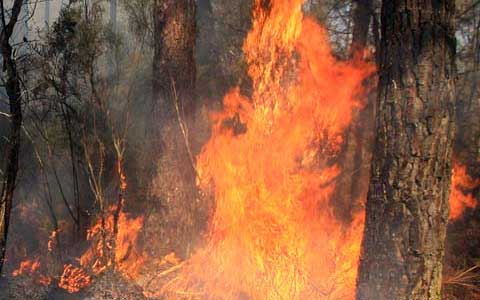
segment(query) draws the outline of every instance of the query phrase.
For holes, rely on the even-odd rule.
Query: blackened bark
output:
[[[193,114],[195,106],[194,95],[195,97],[195,82],[196,74],[194,53],[195,49],[195,42],[196,22],[195,17],[196,13],[195,0],[155,0],[154,5],[154,46],[155,50],[153,64],[153,92],[154,102],[158,103],[157,108],[160,112],[161,121],[176,119],[175,102],[172,87],[173,83],[178,97],[180,111],[185,117],[189,117]]]
[[[382,10],[382,35],[380,59],[380,71],[376,125],[376,138],[366,210],[366,220],[357,290],[357,300],[439,300],[441,291],[442,262],[444,255],[444,242],[448,217],[448,198],[450,185],[452,144],[454,133],[455,30],[454,25],[455,0],[426,0],[418,1],[396,0],[384,0]]]
[[[195,238],[199,235],[196,231],[199,226],[195,223],[198,218],[197,191],[195,181],[196,175],[194,165],[194,156],[196,144],[191,133],[194,129],[196,64],[194,59],[196,32],[196,0],[154,0],[154,28],[153,99],[155,106],[152,123],[155,131],[153,138],[160,142],[160,157],[156,182],[162,182],[158,192],[160,198],[167,199],[165,204],[169,213],[164,219],[176,221],[164,225],[166,231],[171,230],[177,237],[176,241],[167,246],[177,250],[180,256],[187,257]]]
[[[0,41],[3,63],[3,71],[6,77],[5,79],[6,83],[5,87],[9,100],[11,126],[9,139],[6,154],[6,164],[4,170],[0,200],[0,274],[4,265],[9,223],[18,168],[22,119],[22,111],[21,107],[22,97],[20,86],[20,82],[15,60],[12,56],[13,50],[9,40],[12,35],[14,27],[17,22],[23,4],[23,0],[15,0],[12,9],[8,25],[5,20],[5,11],[2,0],[1,5],[1,9],[2,29],[0,37]]]
[[[195,109],[195,90],[196,68],[194,53],[195,53],[196,23],[196,4],[194,0],[154,0],[154,32],[155,38],[153,68],[153,94],[158,118],[156,121],[161,128],[164,155],[168,150],[166,144],[172,144],[170,151],[177,152],[177,163],[183,177],[194,186],[195,172],[193,165],[192,144],[189,132],[192,128]]]

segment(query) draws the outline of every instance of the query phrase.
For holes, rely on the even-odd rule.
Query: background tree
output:
[[[17,64],[13,54],[13,48],[10,41],[16,25],[19,20],[19,16],[23,6],[23,0],[14,0],[8,21],[7,20],[8,16],[2,0],[1,3],[1,16],[2,30],[0,34],[0,43],[2,54],[3,72],[5,75],[5,87],[9,102],[10,115],[8,116],[10,120],[10,131],[6,153],[5,165],[2,169],[2,183],[0,199],[0,274],[4,263],[10,218],[15,187],[18,169],[22,120],[22,94],[19,75],[17,71]]]
[[[455,1],[428,1],[414,2],[398,0],[383,2],[381,22],[382,36],[380,47],[380,56],[376,137],[366,209],[366,220],[357,291],[357,300],[409,299],[414,300],[440,299],[444,245],[448,215],[448,201],[451,173],[451,159],[454,131],[455,31],[454,27]]]

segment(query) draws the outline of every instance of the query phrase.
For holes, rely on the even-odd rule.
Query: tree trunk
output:
[[[50,24],[50,0],[45,0],[45,4],[44,17],[45,26],[48,28]]]
[[[357,300],[439,300],[441,291],[442,262],[444,255],[444,244],[448,214],[448,201],[451,173],[451,158],[454,129],[455,33],[454,28],[455,0],[408,1],[404,0],[384,0],[382,10],[382,31],[376,136],[366,210],[366,221],[359,272],[357,295]]]
[[[3,72],[6,73],[6,82],[5,87],[9,100],[11,126],[9,139],[6,154],[6,165],[3,171],[3,178],[0,199],[0,274],[4,265],[9,223],[18,168],[22,119],[22,112],[21,107],[22,97],[19,76],[17,72],[16,63],[12,55],[13,50],[9,40],[12,35],[14,27],[17,22],[23,4],[23,0],[14,0],[13,7],[8,25],[5,20],[5,10],[2,0],[1,5],[1,9],[2,29],[0,37],[3,65]]]
[[[167,151],[165,144],[174,144],[172,151],[177,152],[179,168],[185,179],[194,183],[195,173],[193,167],[189,130],[192,126],[195,108],[195,90],[196,68],[194,55],[195,51],[196,23],[196,5],[194,0],[156,0],[154,4],[154,33],[155,39],[154,43],[153,76],[153,94],[156,111],[155,115],[162,131],[164,147],[163,152]]]
[[[174,245],[165,245],[178,250],[180,256],[187,257],[195,238],[199,235],[195,232],[199,226],[195,222],[198,218],[198,205],[195,180],[196,176],[194,165],[195,144],[190,133],[194,128],[196,67],[194,55],[195,51],[196,25],[196,0],[154,0],[154,39],[153,80],[153,97],[154,105],[152,125],[155,131],[152,138],[160,142],[159,151],[161,155],[158,166],[158,178],[155,182],[162,182],[158,192],[159,199],[171,199],[162,205],[168,206],[168,213],[165,217],[165,228],[177,236]]]
[[[110,0],[110,23],[112,27],[113,32],[116,33],[117,21],[117,0]]]
[[[371,97],[367,97],[364,109],[355,110],[352,117],[353,121],[346,134],[345,144],[341,156],[343,174],[340,178],[340,183],[335,195],[337,203],[336,215],[348,223],[352,218],[352,211],[359,200],[364,201],[364,198],[360,199],[362,185],[369,184],[364,181],[368,179],[368,173],[365,174],[365,165],[368,165],[365,160],[369,158],[367,154],[372,153],[368,146],[370,140],[373,112],[373,101]],[[353,14],[353,30],[352,39],[349,51],[351,57],[357,56],[362,60],[362,54],[367,45],[370,22],[372,19],[372,5],[371,0],[357,0]]]
[[[160,112],[161,121],[177,118],[174,102],[173,87],[175,88],[179,104],[180,111],[187,116],[191,116],[194,110],[195,104],[194,99],[195,81],[196,75],[194,54],[195,44],[195,33],[196,29],[195,20],[195,0],[155,0],[154,5],[154,51],[153,70],[154,74],[153,78],[153,92],[154,102],[159,103],[157,108]]]
[[[355,0],[355,8],[353,12],[353,29],[351,45],[351,53],[353,54],[358,51],[362,51],[366,47],[368,38],[369,28],[372,18],[372,0]]]

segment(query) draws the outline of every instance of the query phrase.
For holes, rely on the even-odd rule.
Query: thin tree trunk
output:
[[[371,120],[373,113],[373,105],[371,105],[369,97],[364,109],[354,111],[352,124],[346,134],[346,138],[341,160],[343,173],[340,179],[340,184],[335,196],[337,200],[337,215],[342,219],[347,222],[351,221],[351,217],[352,211],[359,196],[359,185],[366,183],[361,179],[368,178],[364,173],[364,158],[369,157],[364,152],[369,152],[366,148],[368,137]],[[352,39],[349,51],[351,57],[356,56],[363,60],[362,54],[367,45],[369,29],[372,18],[372,14],[371,10],[372,6],[371,0],[356,0],[353,15],[353,32]]]
[[[362,51],[366,47],[368,38],[369,28],[372,18],[372,0],[355,0],[355,8],[353,14],[353,21],[354,25],[352,35],[351,48],[350,52],[353,54],[358,51]]]
[[[0,39],[3,62],[3,72],[6,73],[6,84],[5,88],[9,99],[11,125],[6,157],[6,166],[4,170],[1,193],[0,204],[0,274],[4,265],[9,224],[18,167],[22,119],[22,109],[21,105],[22,99],[19,76],[17,72],[16,62],[12,56],[13,49],[9,41],[23,5],[23,0],[14,0],[13,7],[8,25],[5,20],[5,8],[1,0],[1,7],[2,29]]]
[[[113,32],[116,32],[117,22],[117,0],[110,0],[110,21],[112,28]]]
[[[48,29],[50,25],[50,0],[45,0],[45,4],[44,19],[45,25],[47,28]]]
[[[444,255],[444,244],[448,214],[448,200],[450,184],[452,143],[454,135],[455,32],[454,27],[455,0],[426,0],[413,2],[404,0],[384,0],[382,10],[382,35],[379,74],[378,108],[376,120],[376,137],[366,209],[366,221],[359,272],[357,295],[357,300],[439,300],[441,292],[442,263]]]

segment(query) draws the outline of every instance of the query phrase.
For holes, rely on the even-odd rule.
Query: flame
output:
[[[467,174],[466,166],[455,163],[452,174],[452,185],[449,199],[450,207],[450,214],[449,218],[451,222],[461,217],[466,208],[475,208],[477,205],[477,201],[471,191],[479,187],[480,187],[480,179],[474,179]]]
[[[362,81],[375,70],[372,66],[361,62],[339,62],[332,55],[326,31],[311,19],[302,16],[302,0],[275,0],[266,7],[265,1],[257,0],[255,5],[253,26],[244,43],[243,49],[248,62],[254,90],[250,99],[235,89],[224,97],[224,111],[212,115],[212,136],[199,155],[197,165],[200,187],[206,190],[213,187],[216,204],[209,231],[207,245],[187,261],[179,276],[160,290],[167,299],[178,299],[179,294],[202,295],[206,299],[303,299],[353,299],[363,226],[363,213],[359,213],[352,224],[345,226],[335,218],[330,203],[340,169],[334,162],[343,140],[342,135],[352,119],[352,110],[359,105],[358,97],[362,95]]]
[[[39,259],[32,260],[25,260],[21,262],[19,268],[13,271],[11,276],[15,277],[22,276],[22,275],[27,276],[31,278],[38,284],[47,286],[51,284],[52,280],[49,276],[44,275],[42,271],[42,265]]]
[[[58,231],[54,230],[53,230],[50,235],[49,238],[47,245],[47,248],[48,252],[53,252],[53,251],[57,246],[57,241]]]
[[[139,234],[143,226],[143,217],[131,218],[126,212],[120,212],[118,222],[118,232],[116,236],[114,258],[110,257],[107,252],[111,251],[112,246],[109,240],[113,231],[114,215],[116,207],[112,206],[109,210],[109,214],[105,221],[104,227],[100,218],[88,231],[87,239],[91,242],[90,246],[79,259],[80,266],[65,265],[59,286],[71,293],[76,292],[90,285],[92,280],[89,274],[98,275],[110,268],[113,264],[113,258],[115,261],[115,271],[118,271],[124,278],[131,279],[135,279],[139,274],[141,268],[146,260],[143,254],[138,248],[137,242]],[[103,235],[104,231],[108,233],[105,239]]]
[[[41,265],[38,259],[36,260],[28,260],[22,261],[18,269],[14,270],[12,273],[13,276],[16,277],[22,274],[29,273],[27,274],[32,274],[39,270],[39,269]]]
[[[63,274],[61,276],[59,284],[59,287],[69,292],[70,293],[74,293],[78,292],[91,284],[91,277],[81,268],[75,267],[70,264],[64,266]]]
[[[109,269],[113,269],[127,279],[136,279],[147,259],[138,243],[139,235],[143,227],[144,217],[135,218],[123,211],[125,201],[124,196],[127,186],[126,176],[123,170],[121,158],[117,163],[117,170],[119,177],[119,187],[120,191],[117,205],[110,206],[105,212],[104,220],[99,216],[87,232],[88,247],[78,258],[78,263],[72,264],[65,264],[61,275],[51,277],[46,275],[57,271],[52,263],[53,254],[58,248],[59,235],[69,230],[62,229],[51,231],[46,242],[46,246],[39,250],[35,258],[29,258],[21,262],[19,267],[11,273],[15,277],[23,275],[33,278],[36,283],[43,285],[50,285],[55,279],[59,287],[71,293],[77,292],[87,287],[92,283],[94,276],[99,275]],[[116,234],[114,229],[115,216],[118,216],[117,229]]]
[[[119,177],[119,197],[117,205],[112,205],[107,211],[105,218],[98,217],[97,221],[87,232],[87,240],[90,241],[90,247],[83,253],[79,259],[80,267],[75,267],[71,265],[65,265],[59,286],[71,293],[76,292],[90,285],[92,280],[89,274],[98,275],[114,266],[115,271],[119,272],[124,278],[131,279],[137,278],[146,258],[138,247],[138,240],[139,234],[143,226],[144,217],[133,218],[123,211],[125,201],[124,196],[127,186],[126,176],[123,169],[123,159],[119,155],[116,166]],[[117,228],[115,228],[115,223],[117,215]],[[112,249],[114,252],[112,256]]]

